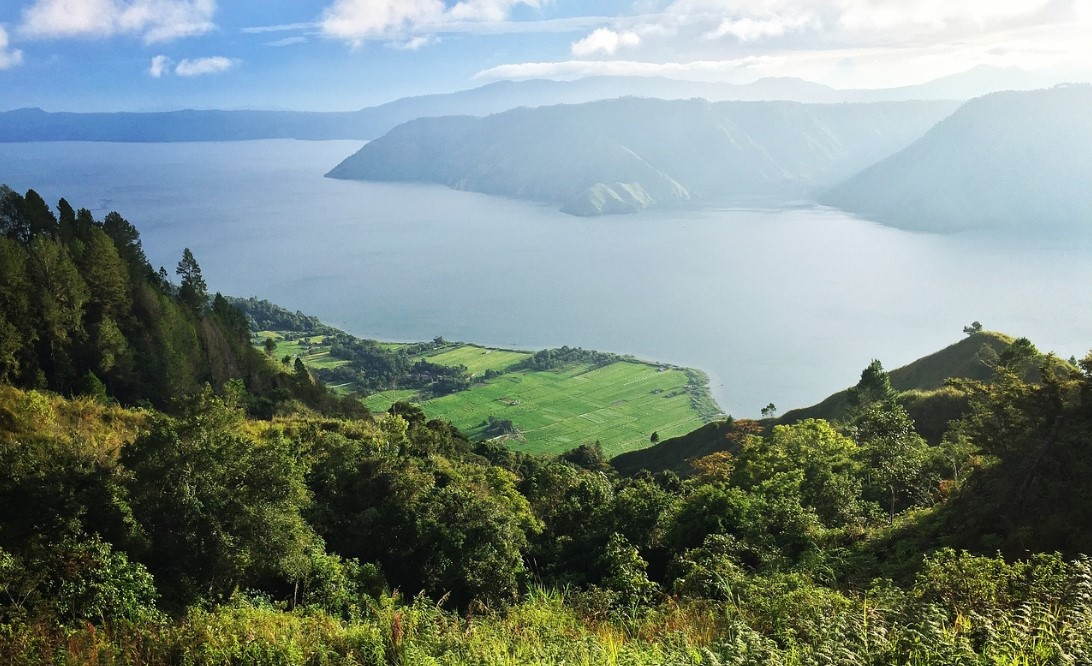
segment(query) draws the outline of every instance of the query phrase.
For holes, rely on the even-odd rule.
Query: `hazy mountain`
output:
[[[944,77],[920,84],[890,88],[845,90],[836,91],[836,99],[830,101],[863,102],[944,99],[966,100],[994,92],[1012,90],[1030,90],[1054,85],[1063,81],[1017,68],[999,68],[987,66],[979,66],[967,71]]]
[[[632,211],[646,206],[684,201],[755,197],[798,198],[830,186],[908,145],[957,106],[951,102],[916,102],[868,104],[804,104],[792,102],[721,102],[627,98],[582,104],[518,109],[482,118],[465,116],[419,119],[400,126],[366,145],[327,174],[346,179],[418,181],[444,184],[454,188],[564,204],[565,211],[584,215]]]
[[[655,77],[591,77],[568,81],[543,80],[503,81],[455,92],[402,98],[388,103],[351,112],[311,112],[190,110],[144,113],[50,113],[37,108],[0,112],[0,141],[88,140],[93,141],[160,141],[227,140],[274,138],[322,139],[371,139],[382,135],[394,127],[415,118],[451,115],[487,115],[519,107],[571,104],[629,96],[675,99],[703,98],[713,101],[766,101],[779,100],[821,103],[914,100],[965,99],[997,90],[1039,87],[1044,83],[1030,84],[1035,77],[1020,70],[978,69],[917,86],[872,90],[841,90],[796,78],[782,77],[765,78],[746,84],[694,82]]]
[[[1080,85],[1025,92],[998,93],[972,100],[904,150],[875,165],[823,195],[821,201],[883,222],[914,229],[945,230],[984,228],[1089,227],[1092,216],[1092,86]]]
[[[487,115],[519,107],[577,103],[628,96],[656,97],[669,99],[701,97],[712,99],[794,99],[802,101],[836,101],[833,89],[798,79],[763,79],[744,85],[691,82],[652,77],[592,77],[569,81],[543,80],[503,81],[457,92],[401,98],[388,103],[351,112],[329,112],[189,110],[139,113],[53,113],[34,108],[0,112],[0,141],[30,141],[69,140],[150,142],[208,140],[238,140],[272,138],[321,139],[372,139],[405,122],[420,117],[455,115]]]

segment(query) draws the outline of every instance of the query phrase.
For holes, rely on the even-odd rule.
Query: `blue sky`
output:
[[[1049,72],[1064,78],[1084,78],[1092,60],[1092,0],[629,0],[576,1],[572,0],[1,0],[0,5],[0,110],[28,106],[74,111],[227,108],[354,109],[407,95],[455,90],[507,78],[568,78],[593,74],[648,75],[743,82],[764,76],[798,76],[841,87],[877,87],[915,83],[984,64]]]

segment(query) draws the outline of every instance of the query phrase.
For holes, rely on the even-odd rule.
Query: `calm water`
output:
[[[872,357],[893,368],[959,339],[963,325],[975,318],[992,328],[1032,338],[1042,348],[1080,356],[1092,347],[1092,242],[1060,238],[1030,243],[978,235],[940,236],[897,231],[829,209],[807,207],[778,210],[727,209],[590,219],[568,217],[549,207],[426,186],[357,183],[324,179],[321,174],[360,146],[354,142],[259,141],[234,143],[150,144],[65,143],[0,144],[0,181],[21,190],[32,186],[50,201],[65,195],[74,206],[93,208],[98,217],[114,208],[140,227],[149,259],[172,269],[185,245],[193,249],[212,288],[234,295],[256,295],[311,314],[360,335],[393,340],[448,338],[532,349],[567,344],[620,352],[697,367],[709,373],[721,407],[737,415],[753,415],[770,400],[785,408],[809,404],[851,383]]]

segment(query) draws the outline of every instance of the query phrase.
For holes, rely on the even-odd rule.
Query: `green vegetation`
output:
[[[553,458],[525,456],[493,444],[472,445],[453,429],[406,404],[377,419],[352,421],[300,416],[257,422],[211,391],[190,398],[177,416],[0,387],[0,547],[0,660],[14,664],[107,662],[416,664],[427,663],[813,664],[837,653],[845,664],[1065,664],[1092,650],[1092,566],[1077,554],[1092,546],[1084,484],[1057,483],[1059,475],[1088,478],[1092,355],[1079,370],[1043,366],[1041,382],[1031,383],[1007,365],[994,382],[969,386],[971,409],[940,446],[927,445],[899,404],[885,397],[865,404],[850,424],[815,420],[738,433],[739,450],[696,459],[693,478],[612,475],[595,446]]]
[[[512,448],[533,453],[558,454],[584,443],[598,441],[608,456],[649,445],[650,434],[655,430],[670,436],[684,433],[702,424],[702,420],[692,407],[685,373],[676,369],[662,369],[643,363],[620,361],[604,366],[568,365],[559,370],[523,371],[507,373],[466,390],[425,402],[420,406],[430,416],[451,422],[473,438],[485,438],[489,417],[510,420],[517,430],[506,441]]]
[[[190,350],[191,369],[223,369],[223,382],[165,384],[121,379],[99,366],[112,338],[84,339],[93,310],[68,312],[66,340],[44,294],[73,293],[98,262],[68,272],[66,293],[35,269],[16,271],[20,258],[54,266],[70,249],[50,225],[29,226],[25,212],[5,208],[2,266],[27,289],[0,291],[5,332],[11,340],[52,340],[53,356],[34,356],[40,348],[8,343],[0,404],[0,664],[659,664],[996,666],[1088,663],[1092,645],[1092,394],[1092,353],[1074,365],[1039,353],[1028,340],[1016,339],[991,362],[989,378],[954,380],[964,405],[936,443],[922,436],[890,376],[874,361],[850,393],[851,406],[839,420],[731,421],[707,425],[681,441],[726,443],[689,462],[692,473],[618,474],[598,444],[582,444],[555,457],[514,451],[498,438],[474,442],[453,426],[404,401],[382,414],[346,413],[299,358],[286,365],[252,346],[244,326],[236,328],[237,365]],[[210,335],[241,315],[219,298],[208,313],[196,260],[186,252],[177,288],[160,284],[160,309],[141,315],[147,328],[176,315]],[[633,368],[608,355],[565,348],[532,354],[510,366],[511,373],[564,375],[576,363],[617,383],[633,380]],[[386,349],[330,334],[329,345],[393,370],[416,367],[427,388],[445,376],[417,356],[448,351],[444,341]],[[257,411],[268,385],[246,382],[247,359],[291,391],[272,414]],[[490,434],[512,435],[516,422],[497,417],[486,421]],[[152,353],[189,349],[171,338],[150,339]],[[100,294],[111,272],[82,283]],[[652,382],[670,372],[642,366]],[[136,330],[118,326],[126,340],[142,340]],[[81,350],[63,363],[59,351]],[[310,336],[303,346],[328,343]]]
[[[418,395],[418,391],[414,389],[393,389],[372,394],[363,399],[363,403],[371,412],[383,412],[387,411],[395,404],[399,402],[410,402]]]
[[[465,367],[468,374],[473,377],[477,377],[490,370],[498,372],[506,370],[531,355],[527,352],[493,349],[472,345],[461,345],[449,350],[429,355],[427,358],[430,362],[450,366],[460,366]]]
[[[178,285],[171,282],[165,268],[155,272],[145,257],[137,228],[114,211],[97,221],[87,209],[75,210],[62,198],[55,214],[33,189],[22,196],[5,187],[0,190],[0,381],[22,387],[116,399],[127,404],[145,403],[172,412],[179,396],[196,393],[207,383],[221,392],[243,388],[251,415],[268,417],[303,405],[323,413],[361,416],[365,412],[358,403],[332,397],[306,374],[296,374],[273,363],[251,346],[246,320],[219,294],[210,297],[196,257],[186,248],[177,267]]]
[[[649,448],[630,452],[616,458],[611,462],[620,473],[632,475],[643,470],[654,473],[669,470],[684,477],[693,472],[690,461],[721,451],[736,452],[742,437],[772,424],[793,424],[809,419],[820,419],[842,422],[851,421],[860,413],[861,403],[882,398],[896,401],[910,416],[917,432],[932,444],[939,444],[952,424],[965,415],[970,407],[968,388],[976,382],[990,382],[996,378],[998,366],[1013,366],[1029,380],[1038,380],[1041,364],[1073,370],[1076,365],[1038,352],[1027,339],[1016,339],[998,332],[985,331],[977,321],[963,329],[967,337],[952,345],[887,373],[878,360],[874,360],[865,368],[857,385],[834,394],[814,406],[791,410],[776,419],[777,408],[772,403],[762,410],[762,422],[729,419],[712,423],[679,437],[663,440]]]
[[[582,444],[598,443],[609,457],[651,445],[652,432],[659,438],[682,435],[720,415],[708,390],[706,377],[696,370],[648,363],[613,354],[566,347],[532,353],[436,340],[424,343],[384,343],[357,339],[299,313],[290,313],[263,300],[233,300],[245,310],[253,326],[280,322],[296,326],[295,330],[257,330],[255,343],[275,359],[290,363],[298,358],[337,394],[360,394],[363,405],[372,412],[385,412],[398,402],[416,403],[428,416],[450,422],[474,440],[501,438],[513,449],[531,453],[555,455]],[[499,421],[511,424],[499,429],[494,425]]]
[[[699,426],[717,411],[700,373],[603,355],[595,360],[606,365],[596,365],[568,357],[549,364],[549,369],[535,370],[531,353],[456,344],[429,351],[417,357],[429,363],[461,368],[474,380],[465,389],[427,400],[416,389],[392,389],[368,395],[362,402],[372,412],[386,411],[398,401],[416,401],[428,416],[448,421],[476,440],[502,435],[511,448],[532,453],[557,454],[584,443],[599,442],[605,452],[611,456],[650,445],[649,437],[654,430],[667,436],[683,434]],[[278,345],[275,355],[300,356],[309,367],[320,369],[344,362],[331,358],[322,346],[302,346],[295,341]],[[489,430],[489,418],[512,421],[514,429],[497,435]],[[343,390],[345,386],[333,385],[333,390]],[[312,342],[321,342],[321,337],[311,337]]]
[[[983,381],[990,380],[994,374],[993,367],[1003,352],[1013,343],[1013,338],[997,332],[983,331],[979,328],[968,332],[967,337],[946,348],[891,371],[889,375],[892,388],[900,392],[915,392],[915,402],[920,401],[932,391],[944,389],[948,379],[963,378]],[[852,389],[846,389],[832,395],[815,406],[787,411],[781,418],[781,422],[792,422],[808,418],[840,419],[851,410],[853,403]]]

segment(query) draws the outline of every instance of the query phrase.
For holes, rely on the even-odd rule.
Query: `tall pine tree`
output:
[[[207,304],[208,297],[207,292],[207,285],[202,275],[200,266],[189,248],[185,248],[181,259],[177,267],[176,272],[181,278],[178,295],[180,300],[196,312],[201,312]]]

